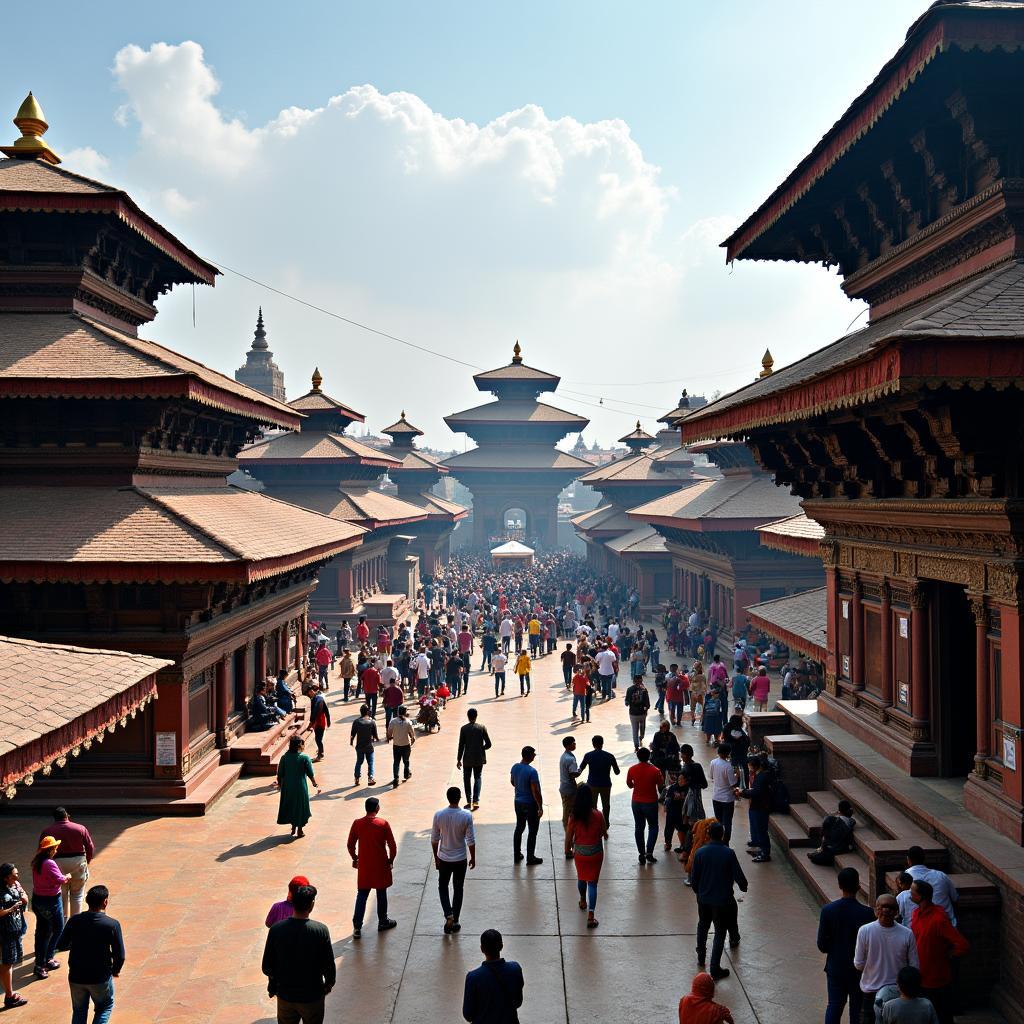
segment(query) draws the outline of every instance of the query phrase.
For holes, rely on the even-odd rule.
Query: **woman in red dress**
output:
[[[603,840],[607,840],[608,836],[604,815],[595,811],[593,792],[590,786],[584,784],[577,788],[572,811],[567,824],[565,838],[565,855],[574,857],[580,897],[579,907],[588,910],[587,928],[595,928],[598,924],[595,915],[598,882],[603,861]]]

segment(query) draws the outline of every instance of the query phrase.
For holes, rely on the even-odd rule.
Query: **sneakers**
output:
[[[368,786],[372,786],[376,785],[376,781],[375,778],[370,777],[369,779],[368,777]]]
[[[514,863],[521,863],[524,859],[524,855],[521,853],[514,853]]]
[[[638,854],[638,861],[640,865],[645,865],[647,861],[646,854]]]
[[[3,1005],[5,1010],[27,1005],[28,1000],[15,991],[9,998],[5,996]]]
[[[61,964],[53,958],[45,963],[45,967],[47,971],[51,971],[58,970],[61,966]]]
[[[357,940],[361,938],[361,928],[357,927],[353,927],[352,939]]]
[[[378,932],[389,930],[397,927],[397,921],[389,918],[378,924]]]
[[[731,973],[728,968],[712,968],[710,972],[712,978],[716,981],[729,977]]]
[[[648,854],[646,857],[647,863],[657,863],[657,858],[651,854]]]
[[[543,858],[535,857],[529,857],[526,862],[528,866],[539,865],[543,863]]]
[[[38,979],[45,979],[49,977],[48,973],[46,969],[42,967],[36,967],[33,972],[33,976]]]
[[[752,863],[764,863],[771,862],[771,856],[764,856],[763,854],[759,854],[753,858]]]
[[[392,783],[392,787],[393,789],[397,789],[399,785],[399,781],[397,777],[393,779]]]

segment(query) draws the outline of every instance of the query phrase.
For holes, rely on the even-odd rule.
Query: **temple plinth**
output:
[[[478,390],[494,395],[497,400],[444,418],[452,431],[468,433],[478,446],[448,459],[442,464],[473,493],[473,547],[482,550],[510,537],[544,550],[557,547],[558,495],[571,481],[593,466],[575,455],[554,447],[567,434],[582,431],[590,420],[538,401],[539,394],[556,391],[560,377],[525,364],[517,341],[511,362],[507,366],[473,375]],[[508,522],[523,524],[509,528]]]

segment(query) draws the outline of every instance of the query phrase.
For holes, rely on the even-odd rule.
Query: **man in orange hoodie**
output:
[[[715,990],[715,982],[709,973],[701,972],[694,977],[690,994],[681,999],[679,1005],[679,1024],[733,1024],[733,1018],[730,1009],[713,1001]]]

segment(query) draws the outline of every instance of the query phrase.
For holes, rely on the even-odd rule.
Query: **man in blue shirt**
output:
[[[522,861],[521,843],[524,830],[528,830],[526,859],[527,865],[535,865],[543,863],[543,859],[535,855],[537,833],[539,828],[539,822],[543,812],[543,803],[538,771],[531,765],[537,755],[533,746],[524,746],[521,751],[522,761],[514,765],[511,770],[510,780],[515,792],[514,803],[516,826],[513,839],[514,847],[514,860],[517,864]]]
[[[523,1004],[524,979],[521,967],[517,962],[504,960],[500,955],[503,945],[502,935],[494,929],[488,929],[481,934],[480,946],[485,958],[481,966],[467,973],[465,982],[463,1012],[464,1019],[472,1024],[519,1024],[517,1009]]]
[[[840,869],[837,877],[842,897],[827,904],[821,909],[817,939],[818,950],[826,954],[825,972],[827,976],[828,1003],[825,1013],[825,1024],[840,1024],[844,1008],[849,1000],[849,1018],[852,1024],[858,1024],[862,1014],[862,993],[860,987],[860,972],[853,965],[857,934],[860,927],[873,921],[875,917],[872,909],[858,901],[859,873],[854,867]]]
[[[740,710],[745,710],[749,692],[750,679],[743,671],[737,671],[732,680],[731,685],[733,702],[735,707]]]
[[[730,970],[720,967],[726,935],[733,923],[733,885],[737,884],[746,893],[748,885],[735,853],[724,841],[724,827],[719,821],[709,828],[710,843],[700,848],[695,856],[691,877],[691,886],[698,902],[697,954],[702,969],[706,959],[706,946],[708,933],[713,922],[714,934],[709,973],[716,980],[729,976]]]

